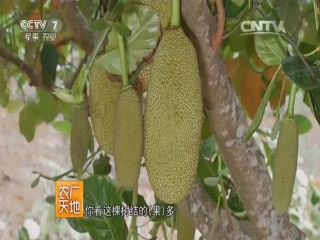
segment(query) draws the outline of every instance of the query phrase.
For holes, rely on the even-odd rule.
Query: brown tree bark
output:
[[[228,216],[226,211],[221,210],[220,215],[222,223],[221,239],[239,240],[244,239],[257,239],[278,240],[282,239],[287,240],[304,239],[304,233],[289,221],[288,213],[281,214],[275,210],[272,203],[271,180],[264,158],[256,142],[253,138],[244,143],[243,138],[249,128],[239,100],[227,74],[226,65],[217,51],[212,50],[210,41],[216,29],[217,25],[207,6],[206,0],[182,0],[182,15],[185,21],[188,33],[196,49],[202,81],[204,108],[205,114],[210,123],[210,128],[214,136],[248,214],[250,221],[238,221],[232,217]],[[190,217],[196,227],[206,239],[210,239],[210,233],[214,219],[213,218],[216,204],[206,193],[197,179],[192,189],[187,197],[178,206]],[[61,12],[67,27],[73,34],[76,43],[89,55],[93,50],[96,38],[93,33],[84,28],[88,22],[78,8],[75,0],[59,1]],[[25,62],[0,48],[0,56],[20,68],[30,79],[30,85],[42,87],[41,76],[37,73]]]
[[[196,49],[198,58],[202,84],[205,117],[209,120],[211,130],[215,137],[216,142],[223,157],[245,208],[248,214],[254,233],[256,239],[280,240],[281,239],[304,239],[304,233],[289,221],[288,213],[280,213],[275,210],[272,202],[271,179],[263,156],[255,140],[252,138],[245,142],[243,138],[248,130],[248,124],[241,105],[235,91],[227,74],[226,65],[219,53],[211,48],[211,38],[217,27],[213,17],[208,8],[206,0],[182,0],[182,14],[188,29],[189,35]],[[191,195],[199,194],[199,186],[193,189],[187,198],[191,199]],[[206,222],[193,221],[198,223],[197,227],[201,227]],[[195,205],[199,200],[195,200],[190,203]],[[203,229],[202,233],[208,237]],[[204,206],[202,211],[207,212]],[[228,239],[241,239],[233,237]],[[193,218],[197,216],[191,214]],[[212,225],[208,225],[209,230]]]

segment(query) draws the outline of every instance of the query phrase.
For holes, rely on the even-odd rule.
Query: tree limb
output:
[[[94,48],[96,41],[96,37],[94,33],[85,28],[85,27],[88,23],[87,19],[85,17],[81,12],[77,6],[77,1],[73,0],[65,0],[63,1],[57,1],[59,6],[60,11],[65,24],[68,29],[72,34],[76,43],[89,55],[91,54]]]
[[[198,180],[195,180],[194,184],[188,196],[178,204],[179,208],[191,219],[194,225],[200,232],[204,238],[210,240],[210,234],[214,219],[214,214],[216,210],[217,205],[212,199],[205,191]],[[225,239],[232,240],[236,239],[239,240],[246,240],[251,239],[252,235],[252,231],[250,223],[247,221],[238,221],[232,217],[231,219],[232,223],[229,222],[229,218],[226,210],[220,208],[220,214],[222,226],[221,227],[221,239]]]
[[[40,75],[30,66],[22,60],[19,58],[14,56],[10,53],[5,50],[4,48],[0,47],[0,57],[7,61],[11,63],[20,69],[22,73],[25,73],[28,77],[30,81],[29,80],[29,85],[32,86],[36,86],[46,90],[50,90],[47,87],[42,84],[42,79]]]
[[[256,239],[278,240],[283,239],[304,239],[304,233],[289,221],[288,213],[280,213],[275,210],[272,202],[271,179],[263,156],[255,140],[252,138],[246,142],[243,142],[243,138],[248,130],[248,124],[242,108],[235,91],[227,74],[226,64],[216,50],[212,50],[210,41],[213,34],[217,27],[209,10],[205,0],[182,0],[182,14],[188,27],[188,32],[197,52],[202,83],[204,106],[204,111],[207,118],[209,120],[210,128],[215,137],[217,144],[236,186],[253,228]],[[187,198],[191,199],[196,192],[199,198],[199,192],[195,187]],[[206,209],[207,204],[202,203],[202,212],[212,211],[212,209]],[[200,222],[196,227],[201,229],[201,224],[206,224],[206,222]]]
[[[63,1],[57,1],[63,18],[68,28],[73,35],[73,37],[69,38],[57,43],[56,47],[58,47],[73,39],[87,54],[91,54],[94,48],[96,39],[95,35],[90,31],[85,28],[87,21],[86,19],[80,11],[77,6],[77,2],[74,0],[67,0]],[[42,84],[42,78],[40,74],[35,71],[33,67],[30,66],[25,62],[19,58],[14,56],[8,52],[4,49],[0,47],[0,57],[17,66],[24,73],[28,76],[29,80],[29,85],[41,88],[47,91],[51,92],[52,91]]]

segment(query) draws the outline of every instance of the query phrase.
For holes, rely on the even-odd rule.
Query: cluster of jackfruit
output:
[[[181,27],[168,27],[171,14],[171,0],[162,1],[140,0],[132,0],[127,4],[146,4],[158,11],[162,30],[162,36],[151,62],[146,64],[138,78],[133,85],[122,87],[122,83],[110,81],[110,76],[100,65],[93,65],[90,71],[89,105],[92,127],[96,139],[100,147],[108,154],[114,156],[114,160],[117,180],[122,187],[136,189],[140,172],[142,157],[144,157],[147,171],[151,185],[158,198],[167,203],[174,204],[180,201],[188,194],[196,177],[203,119],[203,113],[200,77],[195,49]],[[145,113],[143,117],[140,98],[143,92],[147,92]]]

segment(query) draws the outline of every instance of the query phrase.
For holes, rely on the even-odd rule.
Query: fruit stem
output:
[[[83,171],[82,173],[82,169],[78,170],[77,171],[77,179],[80,181],[82,177]]]
[[[179,27],[180,25],[180,0],[172,0],[171,18],[170,22],[170,26],[173,27]]]
[[[129,232],[132,234],[128,234],[128,238],[126,238],[131,240],[131,236],[129,235],[132,235],[133,239],[134,240],[138,240],[138,234],[136,220],[137,220],[135,216],[132,216],[130,228]],[[132,205],[135,206],[138,204],[138,196],[137,189],[133,191]]]
[[[124,39],[120,34],[118,34],[118,38],[120,54],[121,64],[121,71],[123,87],[125,87],[129,85],[128,75],[127,73],[126,56],[125,50]]]
[[[293,117],[294,115],[295,98],[298,88],[297,87],[293,82],[291,85],[291,86],[289,98],[289,101],[286,114],[290,117]]]
[[[218,163],[219,181],[221,189],[221,193],[223,200],[223,206],[225,203],[225,207],[227,212],[227,217],[229,222],[232,223],[231,216],[232,216],[231,213],[230,209],[228,205],[224,184],[222,168],[222,157],[219,153],[218,158]]]
[[[164,240],[168,240],[167,232],[166,227],[163,221],[161,224],[163,234]]]
[[[78,90],[76,91],[81,94],[82,94],[84,87],[86,83],[89,70],[91,67],[98,53],[106,38],[111,30],[111,27],[108,27],[100,36],[98,42],[89,58],[84,67],[85,73],[80,81]]]

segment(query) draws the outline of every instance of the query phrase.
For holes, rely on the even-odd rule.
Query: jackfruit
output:
[[[128,7],[135,4],[139,4],[146,5],[152,8],[156,11],[157,11],[161,26],[162,32],[169,26],[171,15],[171,10],[172,0],[130,0],[126,3]]]
[[[150,63],[146,63],[146,64],[143,68],[139,75],[137,80],[134,82],[133,86],[140,98],[142,97],[144,92],[147,92],[149,77],[150,79],[151,68],[152,70],[152,64]]]
[[[279,135],[274,157],[275,157],[272,166],[273,174],[272,193],[274,206],[277,211],[283,212],[287,211],[291,203],[292,196],[295,179],[296,172],[297,168],[299,139],[298,126],[296,120],[286,114],[283,119],[280,126]]]
[[[184,198],[189,192],[192,186],[197,173],[197,169],[199,158],[199,148],[201,140],[203,117],[203,110],[200,79],[197,58],[194,47],[183,31],[180,27],[167,28],[162,38],[156,51],[153,62],[146,100],[146,110],[144,120],[145,133],[144,152],[145,162],[147,171],[151,185],[157,197],[169,204],[175,204]]]
[[[85,107],[77,107],[75,106],[72,108],[71,123],[70,149],[71,160],[73,167],[77,170],[82,170],[83,167],[87,160],[87,156],[90,142],[91,132],[91,128],[89,120],[87,114]]]
[[[195,228],[193,225],[193,224],[189,218],[179,209],[178,212],[178,226],[177,230],[178,230],[177,240],[194,240],[195,232]]]
[[[171,16],[171,9],[172,1],[170,0],[133,0],[128,4],[130,5],[137,4],[141,4],[149,6],[158,12],[162,34],[163,33],[169,25]],[[148,83],[151,70],[152,66],[152,62],[147,62],[146,65],[140,73],[138,78],[133,85],[140,97],[142,96],[144,92],[147,92]]]
[[[102,150],[106,151],[106,154],[113,155],[113,148],[114,122],[117,104],[120,91],[122,87],[122,83],[116,82],[111,81],[107,73],[103,68],[96,64],[91,67],[89,75],[90,79],[89,92],[89,108],[91,120],[92,127],[95,138]]]
[[[134,89],[129,85],[121,90],[116,110],[114,130],[114,159],[116,176],[121,186],[125,188],[136,189],[140,173],[143,150],[143,124],[141,104],[138,96]]]

